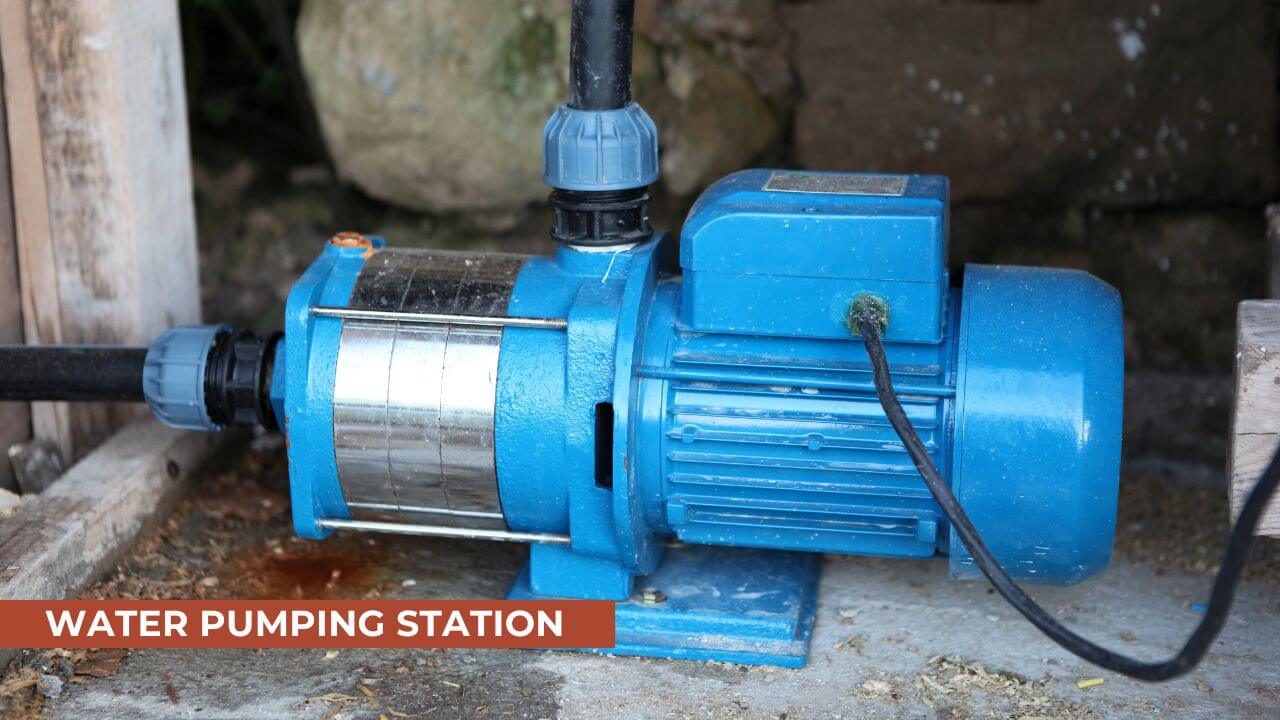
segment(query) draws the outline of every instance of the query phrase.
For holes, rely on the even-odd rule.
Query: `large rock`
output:
[[[1174,371],[1230,373],[1234,362],[1236,305],[1242,300],[1266,295],[1265,222],[1261,211],[1244,208],[1224,208],[1212,210],[1171,210],[1159,212],[1121,212],[1104,214],[1093,232],[1093,271],[1120,289],[1130,327],[1129,366]]]
[[[646,42],[637,43],[635,94],[658,124],[661,146],[660,166],[663,186],[676,196],[691,196],[724,175],[740,169],[772,145],[778,136],[778,124],[764,100],[741,74],[697,43],[678,41],[658,52]]]
[[[436,210],[521,206],[546,194],[540,183],[540,128],[551,111],[565,97],[568,44],[567,2],[551,0],[488,0],[484,2],[397,0],[368,3],[310,0],[304,4],[298,31],[300,52],[326,142],[340,173],[370,195],[407,207]]]
[[[662,44],[677,42],[685,35],[690,35],[706,45],[718,56],[729,60],[777,110],[789,114],[794,100],[795,83],[788,52],[791,37],[783,24],[779,0],[636,0],[636,30]]]
[[[341,175],[369,194],[400,206],[431,211],[520,208],[544,198],[549,190],[541,184],[541,129],[551,110],[565,99],[568,62],[568,0],[385,0],[375,3],[345,3],[332,0],[306,0],[298,27],[301,55],[328,148]],[[636,97],[658,121],[668,191],[680,195],[696,192],[719,175],[742,166],[775,142],[778,124],[757,91],[731,64],[677,33],[660,47],[637,42]]]
[[[956,199],[1018,198],[1117,205],[1160,204],[1190,200],[1261,202],[1277,193],[1275,32],[1268,4],[1250,0],[1082,0],[1078,2],[938,2],[934,0],[818,0],[786,5],[783,13],[794,35],[794,60],[804,94],[793,129],[797,161],[815,168],[936,172],[951,175]]]

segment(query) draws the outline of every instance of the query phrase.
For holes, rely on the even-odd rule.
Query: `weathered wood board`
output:
[[[23,503],[16,514],[0,521],[0,599],[53,599],[69,597],[93,581],[109,566],[149,520],[168,510],[186,489],[186,480],[222,439],[220,434],[170,430],[149,417],[127,426],[70,469],[63,478],[35,498]]]
[[[0,56],[3,66],[25,336],[28,343],[145,343],[172,325],[200,320],[193,204],[177,5],[176,0],[47,0],[0,0]],[[77,457],[139,411],[136,406],[36,404],[31,411],[35,434],[56,441],[68,458]]]
[[[22,317],[16,247],[16,231],[13,212],[11,179],[5,114],[0,111],[0,344],[23,343]],[[5,456],[5,450],[13,444],[27,439],[31,434],[30,407],[28,403],[0,402],[0,490],[18,488],[10,464]],[[3,83],[0,81],[0,108],[3,108]]]
[[[1280,444],[1280,300],[1251,300],[1240,303],[1238,312],[1235,392],[1229,465],[1229,492],[1232,517],[1236,517],[1247,496]],[[1256,534],[1280,537],[1280,498],[1274,498],[1265,513]]]
[[[1267,223],[1268,279],[1268,297],[1273,299],[1280,298],[1280,203],[1271,203],[1265,209],[1265,216]]]
[[[143,418],[124,428],[70,469],[59,482],[19,506],[16,513],[0,521],[0,599],[59,599],[72,597],[92,583],[120,557],[144,527],[166,514],[188,489],[190,476],[222,442],[222,434],[178,431],[165,427],[153,419]],[[0,647],[0,668],[12,658],[13,650]]]

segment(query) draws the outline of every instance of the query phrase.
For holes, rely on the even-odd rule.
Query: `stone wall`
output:
[[[657,119],[664,147],[657,216],[673,227],[701,188],[729,171],[749,165],[946,174],[953,183],[952,261],[1066,265],[1087,269],[1116,285],[1124,293],[1131,369],[1178,373],[1229,372],[1236,300],[1264,295],[1263,205],[1277,194],[1276,21],[1271,5],[1253,0],[1077,0],[1073,2],[898,0],[638,0],[635,94]],[[538,154],[541,121],[565,95],[568,0],[385,0],[376,4],[307,0],[299,28],[300,49],[326,140],[341,175],[374,198],[435,215],[543,213]]]
[[[1276,149],[1275,42],[1265,3],[1247,0],[1078,0],[1071,2],[939,2],[935,0],[823,1],[787,4],[782,15],[795,37],[793,61],[803,94],[796,111],[793,158],[802,165],[826,168],[933,168],[951,175],[955,200],[978,202],[1021,200],[1123,207],[1188,203],[1259,203],[1276,194]]]

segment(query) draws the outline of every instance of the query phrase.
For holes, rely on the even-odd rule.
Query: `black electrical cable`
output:
[[[1063,648],[1096,665],[1139,680],[1164,681],[1186,674],[1201,661],[1225,624],[1236,587],[1247,559],[1261,514],[1280,483],[1280,451],[1274,456],[1251,492],[1230,535],[1225,557],[1214,581],[1208,606],[1200,622],[1181,650],[1172,659],[1156,662],[1141,661],[1097,645],[1062,625],[1022,590],[994,557],[934,464],[895,394],[881,335],[887,317],[883,307],[875,303],[861,303],[855,306],[850,325],[861,335],[871,361],[878,398],[889,420],[935,499],[981,570],[1000,594],[1017,610],[1048,637]]]

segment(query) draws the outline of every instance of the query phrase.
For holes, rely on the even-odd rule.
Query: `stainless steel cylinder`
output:
[[[345,319],[337,361],[334,396],[334,437],[338,476],[349,508],[357,519],[426,523],[468,528],[505,529],[498,493],[494,453],[494,408],[502,328],[367,320]],[[348,307],[363,310],[496,317],[505,316],[515,280],[526,256],[415,250],[382,250],[368,260],[357,281]]]

